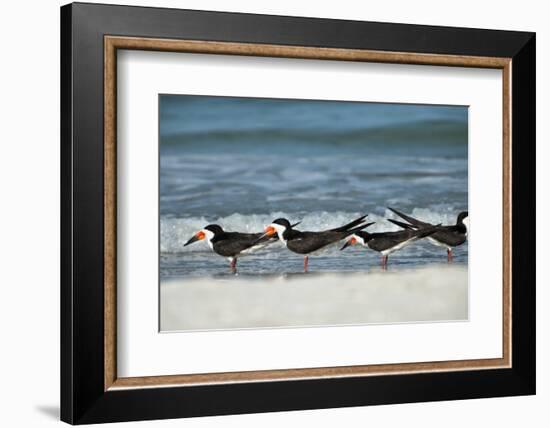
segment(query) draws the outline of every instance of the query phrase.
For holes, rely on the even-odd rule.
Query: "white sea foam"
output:
[[[207,247],[199,245],[184,247],[185,242],[196,232],[209,224],[218,224],[228,231],[255,233],[263,231],[264,227],[275,219],[281,217],[287,218],[292,224],[301,220],[298,230],[325,230],[341,226],[367,213],[341,211],[333,212],[320,211],[304,214],[295,213],[275,212],[268,214],[259,214],[245,215],[237,213],[224,217],[209,218],[205,216],[184,218],[161,218],[160,231],[160,249],[162,253],[177,253],[186,251],[199,252],[210,251]],[[452,211],[447,207],[437,207],[437,210],[420,208],[415,208],[410,215],[421,220],[435,224],[455,224],[458,212]],[[376,223],[367,229],[371,232],[378,232],[398,230],[400,229],[385,219],[390,218],[400,218],[387,209],[383,215],[369,214],[365,221]]]

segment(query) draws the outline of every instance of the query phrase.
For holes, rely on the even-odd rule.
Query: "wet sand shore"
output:
[[[382,323],[422,322],[468,320],[468,266],[439,264],[421,268],[383,272],[377,269],[366,273],[321,273],[252,276],[241,275],[179,280],[165,280],[161,282],[160,298],[161,331],[172,331],[319,326]]]

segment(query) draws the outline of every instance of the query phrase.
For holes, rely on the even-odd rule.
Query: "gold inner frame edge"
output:
[[[110,36],[104,36],[104,390],[204,385],[212,384],[294,380],[404,374],[416,373],[507,368],[511,367],[511,323],[511,192],[512,176],[511,153],[511,58],[432,54],[315,47],[151,38]],[[216,373],[117,378],[116,355],[117,329],[116,318],[116,187],[116,127],[117,49],[139,50],[207,54],[252,56],[403,64],[488,68],[501,69],[503,84],[503,298],[503,349],[502,358],[446,361],[306,368]]]

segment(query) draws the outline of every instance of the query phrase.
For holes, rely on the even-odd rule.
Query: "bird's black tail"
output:
[[[368,215],[365,215],[343,226],[333,229],[330,230],[340,232],[348,231],[353,228],[361,224]]]
[[[390,222],[404,229],[413,230],[415,230],[419,227],[413,225],[396,220],[392,219],[386,219]]]
[[[388,207],[388,209],[411,224],[415,226],[420,226],[418,227],[426,226],[430,226],[430,224],[419,220],[405,214],[397,210],[390,207]]]

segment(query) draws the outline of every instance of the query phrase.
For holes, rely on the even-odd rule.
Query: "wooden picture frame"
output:
[[[391,403],[531,394],[535,392],[535,264],[534,260],[535,100],[535,35],[529,33],[360,22],[86,4],[71,4],[61,8],[61,103],[62,273],[61,314],[62,420],[71,423],[88,423]],[[116,376],[116,51],[120,49],[374,62],[490,68],[503,70],[503,293],[503,358],[472,360],[239,372],[126,378]]]

